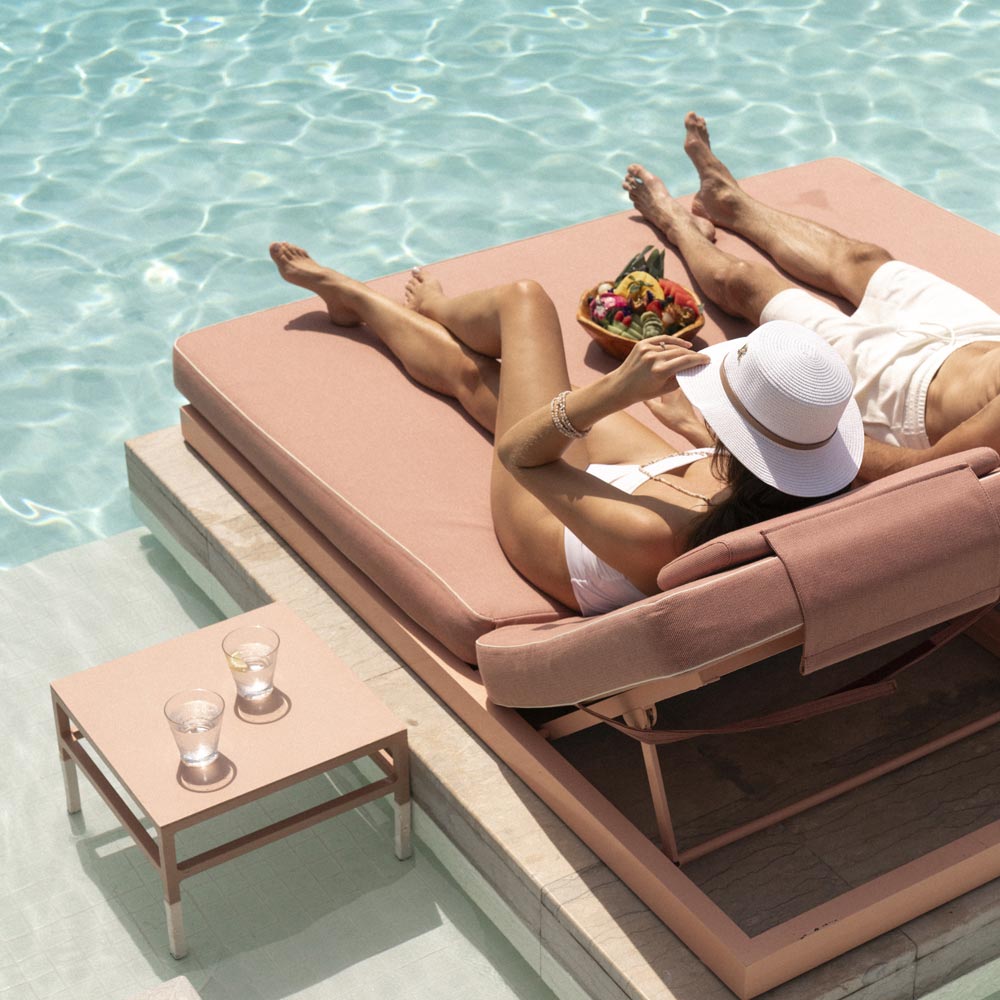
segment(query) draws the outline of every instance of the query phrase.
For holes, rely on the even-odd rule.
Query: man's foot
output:
[[[663,181],[638,164],[632,164],[628,168],[622,187],[626,190],[632,202],[643,217],[661,231],[671,243],[677,244],[677,235],[679,228],[693,226],[706,240],[715,241],[715,228],[710,219],[694,215],[676,201],[670,194]]]
[[[414,311],[423,315],[431,315],[435,302],[444,298],[443,288],[440,281],[425,274],[422,268],[414,267],[405,287],[404,298],[406,305]]]
[[[350,304],[352,288],[357,283],[343,275],[314,261],[305,250],[285,242],[277,242],[270,245],[270,254],[283,278],[290,283],[305,288],[322,298],[326,305],[332,322],[339,326],[355,326],[360,324],[360,317]]]
[[[711,149],[708,130],[705,119],[690,111],[685,119],[686,136],[684,146],[685,151],[697,170],[701,183],[700,189],[694,198],[693,209],[695,214],[724,227],[731,225],[743,195],[734,177]]]

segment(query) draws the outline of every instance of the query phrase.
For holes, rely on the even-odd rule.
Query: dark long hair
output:
[[[728,484],[730,493],[724,500],[710,503],[708,511],[695,522],[687,537],[685,549],[690,550],[713,538],[737,529],[788,513],[800,510],[844,492],[849,486],[827,496],[817,497],[799,497],[785,493],[762,481],[751,472],[717,438],[712,461],[712,472],[717,479]]]

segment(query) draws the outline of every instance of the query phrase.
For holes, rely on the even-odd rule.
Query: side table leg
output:
[[[63,744],[73,739],[72,730],[68,715],[53,694],[53,702],[57,734],[59,741],[59,750],[68,814],[75,814],[81,811],[81,805],[77,766],[71,755],[64,748]]]
[[[75,762],[64,750],[60,749],[60,754],[68,814],[76,814],[82,810],[77,769]]]
[[[411,834],[411,802],[408,798],[405,802],[394,801],[395,825],[395,855],[400,860],[408,859],[412,855]]]
[[[410,761],[407,732],[403,730],[389,747],[397,780],[393,803],[395,819],[395,855],[400,860],[404,860],[412,856],[411,831],[412,818],[411,797]]]
[[[173,902],[165,899],[164,902],[167,924],[169,947],[172,956],[176,959],[185,958],[188,952],[183,924],[183,917],[180,899]]]
[[[180,880],[177,870],[176,848],[173,833],[157,828],[157,838],[160,856],[159,862],[161,877],[164,889],[164,902],[170,953],[176,959],[183,959],[188,952],[183,922],[183,917],[180,894]]]

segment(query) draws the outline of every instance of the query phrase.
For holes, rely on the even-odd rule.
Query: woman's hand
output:
[[[708,363],[708,358],[694,351],[687,341],[668,335],[662,335],[637,342],[621,365],[612,375],[624,399],[622,408],[636,402],[642,402],[659,397],[676,387],[675,379],[677,372]]]
[[[619,368],[586,386],[572,390],[565,399],[566,416],[572,426],[582,432],[588,431],[598,421],[631,405],[661,396],[676,385],[675,377],[678,371],[707,364],[708,358],[693,351],[687,341],[664,335],[638,342]],[[558,460],[571,442],[554,423],[550,405],[546,404],[520,420],[496,442],[496,450],[502,464],[511,471],[530,469]]]

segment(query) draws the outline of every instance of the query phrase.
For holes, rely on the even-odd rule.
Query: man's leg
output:
[[[659,229],[670,243],[676,246],[704,295],[729,314],[741,317],[755,325],[759,323],[763,307],[781,290],[798,287],[767,265],[743,260],[717,247],[713,241],[714,229],[675,201],[662,181],[638,165],[632,165],[622,185],[645,218]]]
[[[685,120],[685,151],[698,171],[701,187],[695,201],[694,211],[751,241],[771,256],[780,267],[799,281],[842,297],[858,307],[874,270],[893,258],[888,251],[877,245],[852,239],[816,222],[775,209],[752,198],[741,189],[730,172],[712,151],[704,118],[690,112]]]

